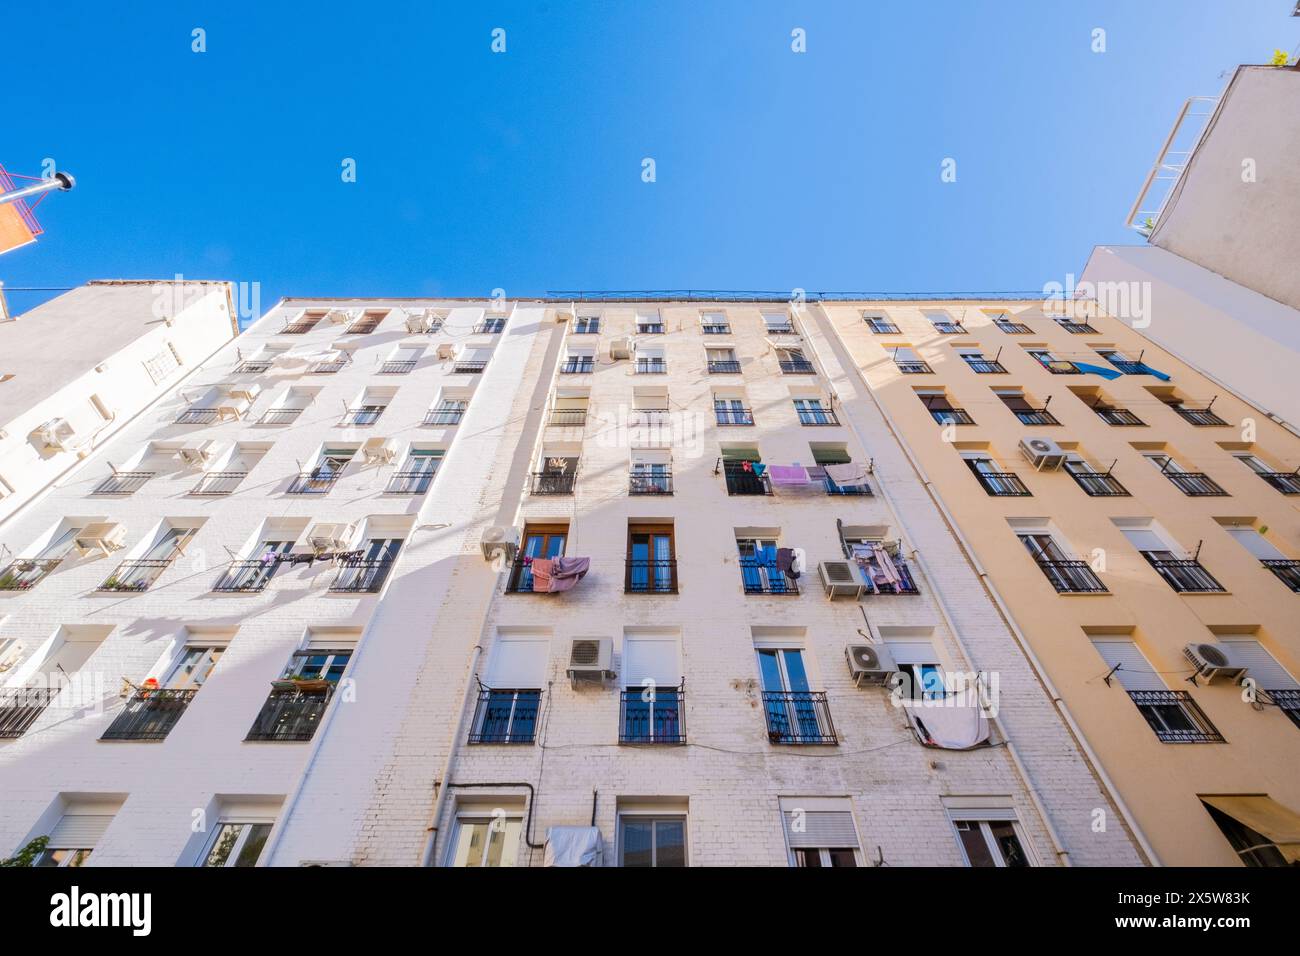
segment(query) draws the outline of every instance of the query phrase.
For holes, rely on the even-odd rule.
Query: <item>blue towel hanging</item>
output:
[[[1097,374],[1109,380],[1117,379],[1121,376],[1120,372],[1115,370],[1078,362],[1074,362],[1075,367],[1081,371],[1087,373]]]

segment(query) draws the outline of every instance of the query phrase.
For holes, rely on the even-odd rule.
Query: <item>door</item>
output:
[[[229,573],[232,580],[220,586],[224,589],[259,590],[265,586],[278,570],[280,558],[292,551],[293,541],[264,540],[247,563],[236,564]]]
[[[327,489],[339,476],[348,463],[355,454],[355,449],[327,449],[323,451],[317,464],[313,469],[310,476],[312,488]]]
[[[629,528],[628,557],[628,590],[636,592],[649,592],[670,593],[676,591],[676,576],[673,531],[670,527],[633,527]]]
[[[443,451],[432,449],[411,449],[402,468],[404,479],[404,490],[423,494],[430,485],[443,457]]]
[[[820,724],[801,649],[758,649],[757,653],[764,695],[768,730],[770,735],[780,740],[799,739],[817,740],[825,736]]]
[[[783,593],[789,588],[789,582],[785,574],[777,569],[776,563],[777,541],[773,539],[738,539],[737,543],[741,566],[743,582],[746,592]]]
[[[181,656],[172,669],[165,683],[168,689],[197,689],[205,683],[226,648],[219,646],[188,646],[183,649]]]
[[[563,556],[567,537],[567,526],[526,526],[522,554],[530,558],[553,558]],[[516,591],[531,591],[533,587],[533,579],[531,571],[525,564],[521,564],[517,576]]]

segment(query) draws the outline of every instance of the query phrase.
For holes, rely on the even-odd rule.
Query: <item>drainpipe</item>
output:
[[[483,639],[490,615],[484,611],[479,640],[472,650],[465,677],[465,688],[457,722],[437,784],[438,788],[427,837],[421,856],[421,867],[428,867],[433,865],[440,822],[448,793],[452,789],[451,776],[465,728],[466,715],[469,710],[470,696],[475,687],[474,678],[483,647]],[[535,795],[529,801],[529,818],[531,823],[532,807]],[[526,842],[529,836],[525,833]]]
[[[1158,857],[1062,698],[1010,612],[1005,602],[968,541],[929,479],[910,446],[904,439],[888,411],[878,399],[862,371],[842,344],[829,314],[822,303],[816,305],[822,317],[819,329],[831,342],[839,343],[849,361],[841,363],[847,374],[853,374],[882,417],[892,436],[904,452],[932,501],[939,510],[949,530],[958,541],[1022,653],[1083,751],[1106,792],[1124,819],[1152,866],[1161,866]],[[1058,856],[1066,865],[1070,865],[1069,856],[1014,745],[1006,734],[1002,733],[1009,753],[1052,840]],[[921,552],[913,551],[935,594],[940,613],[967,661],[972,659],[953,621],[944,597]],[[883,481],[879,481],[882,495],[901,528],[907,528]],[[856,425],[849,419],[848,425],[863,448],[867,447]],[[816,351],[816,342],[809,343]]]

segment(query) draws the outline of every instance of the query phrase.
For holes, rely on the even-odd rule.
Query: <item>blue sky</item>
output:
[[[62,3],[56,25],[28,28],[0,62],[7,104],[0,160],[17,172],[36,174],[47,156],[78,177],[76,191],[50,197],[38,211],[48,235],[0,258],[0,278],[10,287],[75,285],[92,278],[185,276],[259,282],[264,310],[282,295],[520,295],[559,289],[681,288],[872,291],[1032,290],[1080,271],[1093,244],[1136,241],[1122,220],[1181,102],[1190,95],[1218,93],[1231,69],[1300,42],[1289,0],[1094,2],[680,2],[285,3]],[[48,295],[13,292],[10,303],[20,312]],[[1106,53],[1091,52],[1092,29],[1106,30]],[[807,53],[790,50],[794,28],[806,30]],[[941,182],[941,162],[956,159],[957,181]],[[207,52],[190,51],[195,27],[206,30]],[[357,182],[340,179],[345,157],[356,159]],[[491,52],[494,28],[506,30],[506,53]],[[642,182],[642,160],[654,158],[656,182]]]

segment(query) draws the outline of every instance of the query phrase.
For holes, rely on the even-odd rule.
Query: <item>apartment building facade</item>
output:
[[[911,460],[1070,712],[1160,863],[1168,865],[1277,865],[1297,859],[1300,764],[1300,636],[1294,622],[1300,593],[1299,438],[1287,428],[1166,351],[1124,321],[1099,313],[1094,303],[917,302],[836,304],[821,306]]]

